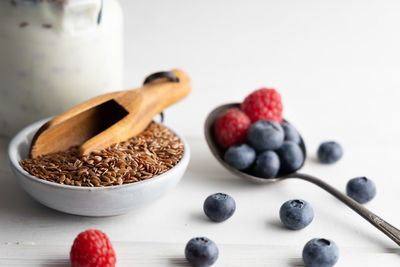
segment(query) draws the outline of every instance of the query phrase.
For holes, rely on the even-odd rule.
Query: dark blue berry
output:
[[[217,245],[211,240],[206,237],[197,237],[191,239],[187,244],[185,250],[185,254],[186,258],[193,266],[198,267],[205,267],[210,266],[215,263],[218,257],[219,251]]]
[[[283,129],[280,124],[272,121],[265,120],[261,120],[254,123],[249,127],[247,135],[247,141],[256,151],[274,150],[278,148],[282,145],[284,138],[284,133]]]
[[[203,209],[206,215],[212,220],[216,222],[221,222],[226,220],[232,216],[235,211],[236,207],[236,204],[233,198],[229,195],[221,193],[217,193],[209,196],[206,199],[203,206]]]
[[[334,163],[338,161],[342,158],[343,154],[343,150],[340,144],[334,141],[328,141],[330,142],[325,142],[320,145],[317,152],[319,160],[323,163],[329,164]]]
[[[256,158],[256,159],[252,168],[252,172],[255,176],[263,178],[274,178],[278,174],[280,167],[280,161],[278,155],[273,151],[266,151],[259,154]]]
[[[292,125],[285,121],[284,120],[281,124],[282,127],[284,131],[284,140],[287,141],[292,141],[298,144],[300,144],[301,140],[300,134],[298,132],[293,125]]]
[[[314,212],[310,204],[303,200],[297,199],[293,199],[295,200],[290,200],[285,202],[281,207],[279,213],[281,221],[286,227],[293,230],[297,230],[305,228],[306,226],[310,224],[314,217]]]
[[[226,162],[231,166],[236,169],[241,170],[247,169],[254,161],[256,157],[256,153],[254,149],[246,144],[242,144],[240,145],[232,146],[225,152],[224,157],[225,162]]]
[[[279,156],[281,164],[281,168],[280,170],[282,174],[287,174],[292,173],[296,171],[301,168],[304,162],[304,155],[299,145],[291,141],[285,141],[281,147],[277,150],[277,152]]]
[[[303,250],[303,261],[307,267],[329,267],[333,266],[337,263],[339,255],[339,250],[337,245],[333,241],[326,239],[316,238],[309,241],[305,246]]]
[[[367,203],[368,202],[374,198],[376,194],[376,187],[373,181],[365,177],[358,177],[350,180],[347,184],[346,189],[347,195],[353,199],[361,204]]]

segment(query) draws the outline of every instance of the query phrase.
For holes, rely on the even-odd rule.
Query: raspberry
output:
[[[111,243],[105,234],[99,230],[86,230],[78,235],[75,239],[70,252],[70,259],[72,267],[114,267],[116,263],[116,255]]]
[[[242,111],[249,117],[252,123],[261,120],[269,120],[274,121],[280,123],[282,120],[282,113],[283,109],[281,101],[281,97],[279,93],[274,89],[262,88],[255,91],[245,98],[241,106]]]
[[[218,143],[225,149],[231,146],[237,144],[246,142],[246,137],[247,131],[250,125],[250,119],[240,109],[236,108],[231,108],[224,112],[218,119],[215,125],[215,135]]]

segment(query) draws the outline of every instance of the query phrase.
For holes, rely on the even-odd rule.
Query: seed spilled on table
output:
[[[22,160],[20,164],[22,168],[32,175],[47,181],[68,185],[78,186],[97,187],[127,184],[151,178],[166,172],[177,164],[183,156],[184,148],[183,144],[180,138],[171,131],[163,126],[153,122],[142,133],[126,141],[112,146],[104,150],[94,152],[87,156],[79,156],[78,147],[73,147],[64,152],[60,152],[44,155],[34,159],[30,158]]]

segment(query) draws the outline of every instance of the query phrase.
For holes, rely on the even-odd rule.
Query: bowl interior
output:
[[[182,140],[184,147],[183,157],[181,159],[173,168],[162,174],[154,177],[150,179],[140,181],[128,184],[117,185],[102,187],[84,187],[65,185],[47,181],[44,180],[31,175],[22,168],[19,164],[20,161],[28,157],[31,141],[36,132],[48,119],[43,119],[32,124],[26,127],[17,134],[11,141],[8,148],[8,152],[10,163],[14,169],[21,173],[25,177],[33,180],[34,181],[56,187],[61,187],[70,190],[86,190],[90,191],[97,190],[111,190],[116,189],[122,187],[126,187],[133,186],[154,181],[163,177],[170,173],[175,169],[176,169],[183,165],[187,165],[190,156],[190,152],[188,144],[186,140],[175,132],[173,133],[176,135]]]
[[[44,119],[27,126],[19,132],[17,134],[11,141],[8,149],[9,159],[11,163],[15,167],[19,169],[24,170],[20,167],[19,162],[24,159],[28,157],[29,154],[30,144],[33,137],[38,128],[45,123],[49,119]]]

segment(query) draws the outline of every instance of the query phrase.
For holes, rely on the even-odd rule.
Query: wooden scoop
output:
[[[126,140],[142,132],[148,125],[152,121],[153,117],[161,112],[167,107],[184,98],[190,92],[191,88],[190,80],[187,74],[179,70],[174,70],[170,72],[156,73],[148,77],[145,82],[145,85],[138,89],[108,93],[94,98],[84,102],[61,114],[44,124],[37,132],[32,141],[30,151],[30,157],[34,158],[46,154],[54,152],[64,151],[73,146],[80,146],[80,151],[81,155],[86,155],[92,152],[104,149],[112,145]]]

